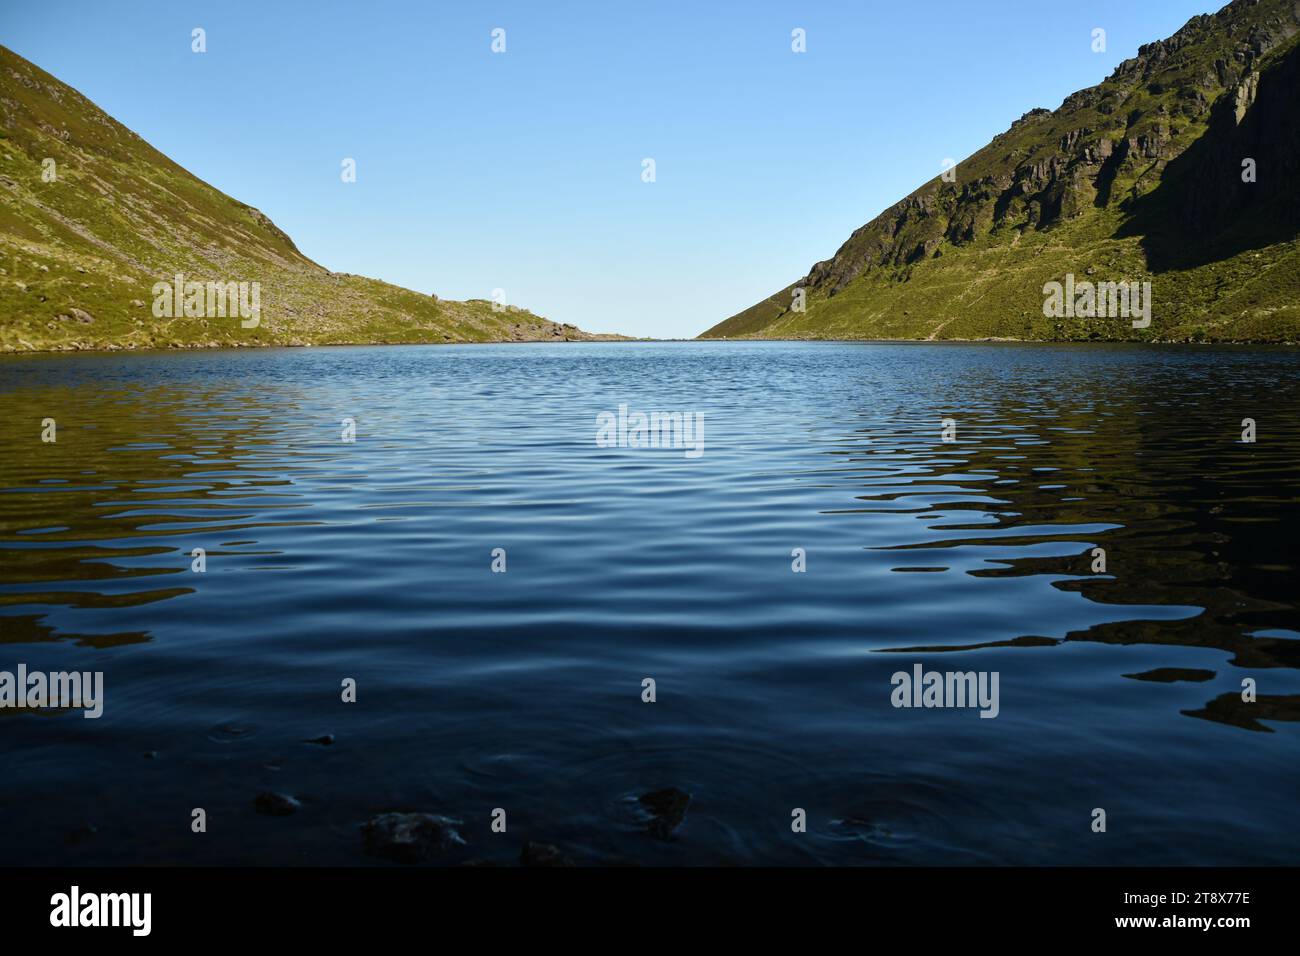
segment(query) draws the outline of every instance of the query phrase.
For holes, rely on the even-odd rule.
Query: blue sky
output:
[[[200,178],[267,213],[307,255],[331,269],[369,275],[448,298],[488,297],[499,287],[509,302],[587,329],[664,337],[690,337],[804,274],[814,261],[830,256],[851,231],[940,171],[944,157],[965,158],[1033,106],[1055,108],[1074,90],[1097,83],[1143,43],[1170,35],[1192,16],[1218,8],[1204,0],[1019,0],[895,2],[461,2],[186,2],[173,0],[3,2],[0,41],[68,83]],[[192,28],[206,29],[208,52],[191,53]],[[343,158],[356,159],[357,182],[340,181]],[[505,29],[506,53],[491,53],[491,30]],[[790,51],[794,28],[806,30],[807,53]],[[1107,30],[1106,53],[1091,50],[1093,28]],[[642,159],[655,159],[656,182],[642,182]]]

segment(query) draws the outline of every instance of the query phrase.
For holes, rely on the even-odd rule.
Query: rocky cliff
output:
[[[1056,110],[1033,109],[945,177],[936,177],[853,233],[832,258],[816,263],[804,277],[707,331],[703,337],[1130,339],[1300,342],[1300,179],[1300,4],[1293,0],[1236,0],[1216,14],[1195,17],[1171,38],[1146,45],[1099,85],[1073,94]],[[1144,330],[1113,317],[1061,318],[1043,315],[1043,285],[1070,273],[1100,281],[1151,281],[1154,321]]]

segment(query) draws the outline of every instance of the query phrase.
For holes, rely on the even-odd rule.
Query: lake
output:
[[[1300,351],[1268,348],[927,344],[707,342],[330,348],[0,356],[0,670],[103,672],[103,715],[0,708],[0,864],[384,864],[365,852],[360,826],[385,811],[428,812],[456,819],[463,840],[436,862],[515,862],[525,841],[552,845],[576,864],[1292,864],[1300,851],[1300,612]],[[997,675],[996,717],[967,706],[897,706],[895,674],[914,675],[930,671]],[[663,426],[698,425],[679,447],[638,447],[637,412]],[[679,790],[671,821],[642,795]],[[266,812],[266,792],[293,797],[282,816]],[[194,809],[203,808],[208,832],[191,832]]]

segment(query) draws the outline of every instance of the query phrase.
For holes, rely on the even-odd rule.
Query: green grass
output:
[[[449,302],[360,276],[332,273],[302,255],[290,239],[262,214],[194,177],[75,91],[11,51],[0,49],[0,351],[379,343],[522,341],[593,338],[572,326],[562,326],[515,307],[496,312],[488,301]],[[181,272],[187,280],[261,283],[261,322],[257,328],[243,329],[238,318],[155,318],[152,285]],[[57,179],[47,183],[42,176],[44,159],[55,160]],[[92,320],[77,321],[75,309]]]
[[[1106,340],[1300,343],[1300,190],[1297,186],[1295,80],[1300,61],[1300,8],[1289,0],[1238,1],[1216,15],[1195,18],[1179,34],[1128,62],[1100,85],[1069,97],[1059,110],[1031,112],[957,168],[956,183],[932,180],[853,234],[834,257],[788,287],[708,330],[702,337],[804,338]],[[1068,272],[1081,281],[1151,281],[1153,300],[1151,328],[1135,330],[1125,318],[1051,318],[1043,315],[1044,283],[1063,280]],[[1240,158],[1253,126],[1268,134],[1275,156],[1260,157],[1272,179],[1259,187],[1265,197],[1214,230],[1178,230],[1184,207],[1200,193],[1238,186]],[[1252,72],[1261,74],[1259,98],[1242,123],[1232,116],[1238,84]],[[806,289],[806,312],[791,310],[791,290]],[[1263,56],[1248,51],[1258,36],[1270,38]],[[1267,116],[1255,114],[1268,97]]]

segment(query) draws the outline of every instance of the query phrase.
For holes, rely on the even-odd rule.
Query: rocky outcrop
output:
[[[1294,0],[1236,0],[1216,14],[1195,17],[1172,37],[1142,46],[1137,56],[1122,62],[1105,82],[1067,97],[1058,110],[1032,109],[947,177],[935,178],[854,232],[830,259],[819,262],[785,290],[709,330],[704,336],[753,334],[793,313],[789,290],[803,288],[808,302],[833,298],[871,274],[906,283],[915,265],[987,239],[1013,249],[1026,230],[1042,231],[1109,211],[1136,218],[1147,209],[1143,198],[1164,188],[1186,206],[1178,221],[1190,232],[1223,228],[1248,193],[1224,186],[1223,164],[1239,169],[1244,157],[1267,158],[1273,187],[1250,191],[1251,203],[1278,202],[1288,216],[1296,198],[1296,70],[1300,7]],[[1181,187],[1168,185],[1186,175]]]

